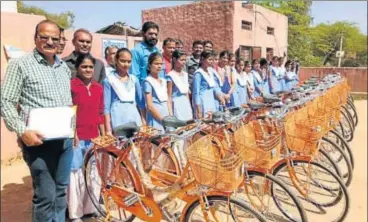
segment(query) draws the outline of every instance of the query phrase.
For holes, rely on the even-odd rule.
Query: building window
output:
[[[242,29],[247,30],[252,30],[252,23],[251,22],[242,20]]]
[[[270,27],[267,27],[267,34],[272,35],[274,35],[274,28]]]
[[[266,57],[268,61],[272,61],[271,60],[273,56],[273,48],[266,48]]]
[[[236,55],[238,58],[242,58],[246,61],[251,61],[252,57],[251,59],[252,47],[248,46],[239,46],[239,48],[236,53]]]
[[[262,56],[262,48],[260,47],[253,47],[252,50],[252,60],[255,59],[260,59]]]

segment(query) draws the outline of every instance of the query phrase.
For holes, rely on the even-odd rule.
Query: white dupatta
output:
[[[293,80],[296,79],[296,73],[291,71],[287,72],[285,73],[287,74],[285,74],[289,80]]]
[[[249,86],[253,89],[254,89],[254,75],[253,77],[252,73],[245,73],[246,79],[247,82]]]
[[[181,78],[180,77],[178,73],[174,70],[173,70],[168,73],[168,74],[172,79],[176,86],[182,94],[185,94],[189,92],[189,88],[188,75],[186,72],[182,71],[182,72],[184,75],[184,80]]]
[[[210,67],[208,68],[210,72],[211,70],[213,73],[219,81],[220,87],[224,86],[223,85],[222,79],[221,78],[218,73],[214,68]]]
[[[254,77],[255,77],[258,83],[262,83],[263,81],[263,80],[258,71],[253,70],[252,72]]]
[[[236,76],[237,81],[240,86],[244,86],[246,85],[246,81],[244,81],[244,79],[242,75],[238,73],[236,69],[234,69],[233,72]]]
[[[117,95],[121,101],[126,102],[130,102],[135,101],[135,76],[133,75],[128,75],[129,77],[128,84],[131,84],[129,88],[129,86],[127,87],[118,79],[115,73],[116,72],[109,72],[106,77],[108,80],[111,86],[114,90]]]
[[[160,102],[164,102],[168,100],[168,96],[166,80],[162,78],[158,78],[161,80],[161,85],[159,81],[151,76],[147,76],[146,79],[152,86]]]
[[[201,74],[206,81],[209,85],[212,88],[216,86],[213,74],[211,76],[211,72],[208,72],[208,74],[201,68],[199,68],[196,72],[202,73]]]

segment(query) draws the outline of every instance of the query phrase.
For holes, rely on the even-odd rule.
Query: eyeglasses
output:
[[[52,42],[55,43],[59,43],[60,41],[60,37],[55,37],[47,36],[37,35],[40,40],[46,42],[51,38]]]

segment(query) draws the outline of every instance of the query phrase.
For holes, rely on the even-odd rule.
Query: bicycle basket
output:
[[[326,120],[325,119],[311,118],[313,119],[308,118],[306,107],[304,107],[285,117],[285,129],[286,141],[287,147],[291,150],[302,154],[309,155],[313,155],[316,153],[318,146],[317,148],[318,141],[322,138],[325,133],[321,125],[325,124]]]
[[[224,157],[221,157],[219,150],[222,148],[221,142],[217,138],[212,135],[206,135],[195,142],[190,146],[188,148],[186,152],[188,161],[189,163],[195,179],[199,184],[211,187],[223,191],[232,191],[238,188],[238,187],[243,180],[243,172],[242,168],[243,160],[239,153],[226,152]]]
[[[104,135],[106,136],[101,136],[93,139],[91,140],[93,144],[94,144],[100,147],[105,148],[111,145],[116,142],[116,138],[114,136],[110,135]]]
[[[268,168],[274,164],[275,162],[279,160],[281,143],[281,131],[272,123],[265,121],[258,121],[254,120],[243,126],[238,129],[234,134],[234,142],[237,148],[242,155],[245,162],[249,165],[264,168]]]

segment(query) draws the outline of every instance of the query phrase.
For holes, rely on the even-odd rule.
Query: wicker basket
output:
[[[91,140],[93,144],[94,144],[100,147],[105,148],[112,145],[113,144],[117,141],[115,137],[110,135],[104,135],[106,136],[101,136],[93,139]]]
[[[225,152],[225,156],[222,156],[220,150],[222,147],[221,142],[217,138],[212,135],[206,135],[191,145],[186,152],[188,161],[190,165],[195,179],[199,184],[211,187],[223,191],[232,191],[238,188],[243,180],[243,173],[242,169],[243,159],[240,153]]]
[[[285,130],[287,147],[291,150],[307,155],[312,155],[316,154],[318,141],[324,136],[329,129],[329,122],[330,118],[328,114],[312,116],[309,112],[309,103],[307,106],[295,111],[289,115],[285,118]]]
[[[279,160],[280,155],[281,141],[281,133],[278,127],[277,127],[271,122],[262,121],[258,120],[259,121],[254,120],[243,126],[238,129],[234,134],[234,142],[240,154],[242,154],[244,160],[248,165],[257,167],[266,168],[270,168],[275,162]]]

